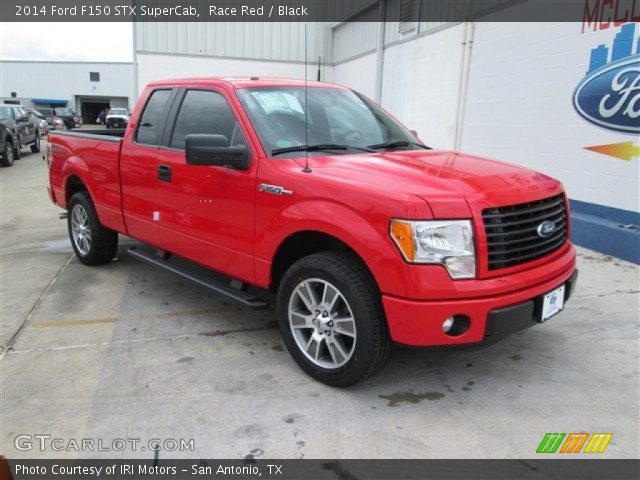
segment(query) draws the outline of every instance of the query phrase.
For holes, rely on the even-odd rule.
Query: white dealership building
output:
[[[46,108],[65,107],[70,108],[79,114],[85,123],[94,123],[100,110],[116,107],[130,108],[135,102],[134,64],[130,62],[79,62],[57,61],[28,61],[0,60],[0,103],[14,103],[36,108]]]

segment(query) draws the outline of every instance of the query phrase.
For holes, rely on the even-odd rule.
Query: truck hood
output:
[[[454,151],[433,150],[425,151],[410,151],[386,152],[370,154],[319,156],[309,155],[309,164],[314,174],[332,178],[346,178],[351,183],[365,184],[386,190],[390,189],[419,196],[428,202],[436,219],[470,215],[469,205],[481,208],[512,204],[514,196],[519,199],[519,203],[544,198],[561,192],[561,186],[558,181],[546,175],[521,166]],[[305,158],[295,158],[296,162],[304,166]]]

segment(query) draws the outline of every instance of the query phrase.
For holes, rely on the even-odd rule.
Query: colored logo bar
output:
[[[562,453],[571,454],[583,453],[598,454],[603,453],[608,445],[613,435],[612,433],[592,433],[581,432],[579,433],[546,433],[543,438],[538,447],[535,453],[546,454]]]

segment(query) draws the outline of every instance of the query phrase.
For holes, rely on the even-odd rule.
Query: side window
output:
[[[163,124],[164,119],[163,116],[166,104],[171,94],[171,90],[166,89],[162,90],[154,90],[146,104],[140,119],[136,134],[136,141],[141,144],[156,145],[156,142],[158,130]]]
[[[178,115],[170,144],[172,148],[184,149],[186,136],[190,134],[213,134],[224,135],[228,140],[230,145],[246,145],[245,139],[234,115],[225,99],[221,94],[210,91],[194,90],[188,90],[185,96]]]

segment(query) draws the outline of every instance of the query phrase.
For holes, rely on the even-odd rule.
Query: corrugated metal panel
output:
[[[441,18],[454,19],[460,4],[428,0],[414,0],[416,3],[415,13],[416,17],[416,29],[408,33],[404,34],[400,33],[400,22],[388,22],[385,29],[385,45],[397,42],[424,33],[434,30],[456,22],[434,21],[425,21],[419,22],[420,19]],[[474,9],[472,13],[486,12],[505,6],[510,3],[514,3],[514,0],[475,0],[467,6]],[[386,12],[387,18],[399,18],[400,9],[402,0],[387,0],[387,7]]]
[[[192,55],[205,55],[232,58],[242,58],[300,62],[304,61],[304,24],[297,22],[276,22],[272,23],[248,22],[238,22],[216,23],[162,22],[152,23],[145,22],[136,24],[137,51],[148,53],[166,53]],[[325,23],[309,23],[307,29],[307,53],[309,61],[316,61],[319,55],[325,57],[325,40],[328,36],[329,26]]]
[[[75,96],[128,97],[131,103],[135,103],[134,92],[133,63],[95,63],[73,62],[40,62],[0,61],[0,97],[9,97],[12,92],[16,92],[19,98],[44,98],[67,99],[72,106]],[[100,72],[100,82],[90,82],[89,77],[89,72]]]
[[[379,24],[374,20],[379,16],[378,8],[374,7],[364,12],[356,17],[350,22],[342,24],[333,30],[332,41],[332,59],[333,63],[339,63],[350,58],[358,56],[375,49],[377,45],[377,40],[379,28]]]

